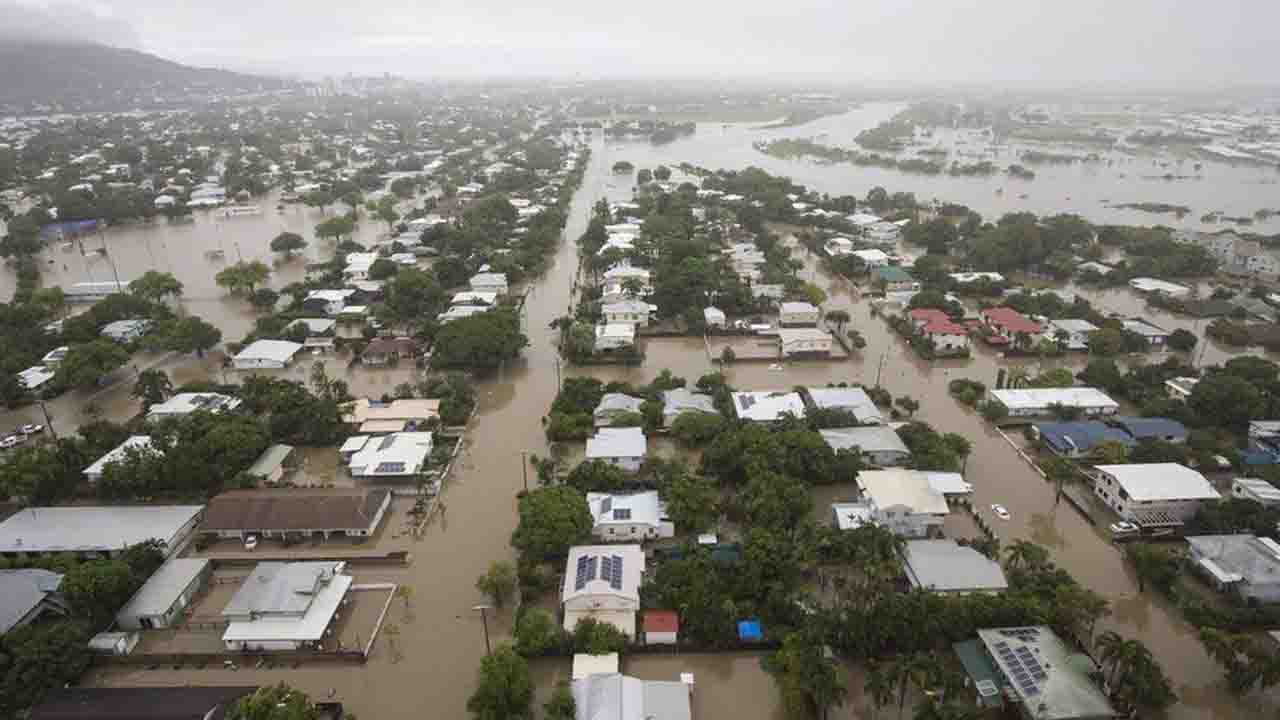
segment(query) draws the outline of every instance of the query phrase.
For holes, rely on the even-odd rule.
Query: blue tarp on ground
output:
[[[762,628],[759,620],[743,620],[738,622],[738,633],[740,641],[749,642],[758,642],[763,640]]]

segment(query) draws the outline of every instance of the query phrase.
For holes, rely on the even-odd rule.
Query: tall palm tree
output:
[[[889,666],[888,674],[898,694],[899,718],[903,715],[907,695],[912,687],[922,691],[928,684],[930,679],[936,675],[936,660],[930,656],[918,652],[898,656]]]
[[[1124,638],[1114,631],[1106,631],[1098,637],[1095,644],[1099,652],[1099,656],[1103,666],[1107,671],[1106,680],[1108,687],[1112,687],[1116,678],[1126,672],[1133,664],[1145,647],[1136,641]]]
[[[1005,549],[1006,557],[1006,565],[1009,570],[1028,569],[1042,567],[1049,562],[1049,552],[1044,547],[1026,540],[1020,539],[1015,541]]]

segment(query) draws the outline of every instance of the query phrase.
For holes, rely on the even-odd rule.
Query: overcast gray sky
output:
[[[80,7],[53,6],[56,31],[126,44],[180,61],[258,71],[318,74],[390,72],[411,77],[543,75],[618,76],[675,75],[699,77],[789,75],[885,87],[958,85],[1021,88],[1168,88],[1198,90],[1250,84],[1277,84],[1280,48],[1273,35],[1280,22],[1280,0],[850,0],[843,2],[808,0],[632,0],[626,2],[475,0],[381,0],[371,4],[305,0],[266,0],[234,4],[164,0],[69,0]],[[52,6],[45,0],[0,0],[0,11],[9,19],[4,3],[19,2],[36,18]],[[49,27],[48,16],[19,26]]]

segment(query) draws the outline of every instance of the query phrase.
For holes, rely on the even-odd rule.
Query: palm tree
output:
[[[1016,366],[1009,368],[1006,378],[1005,383],[1006,388],[1014,389],[1025,386],[1029,381],[1031,377],[1029,370],[1024,366]]]
[[[1015,541],[1005,549],[1007,568],[1011,571],[1021,569],[1030,569],[1044,567],[1049,561],[1049,551],[1038,544],[1022,539]]]
[[[1014,341],[1014,348],[1023,351],[1029,350],[1033,344],[1032,336],[1026,332],[1019,332],[1015,334]]]
[[[838,332],[842,331],[844,326],[851,320],[850,314],[846,311],[837,309],[829,311],[824,315],[827,322],[836,325]]]
[[[917,652],[909,654],[899,655],[889,667],[888,672],[888,677],[898,693],[899,719],[904,711],[907,694],[912,687],[922,690],[927,686],[929,679],[936,674],[935,666],[936,662],[932,657]]]
[[[1095,644],[1099,652],[1099,656],[1103,666],[1107,670],[1106,681],[1107,686],[1111,687],[1116,677],[1126,672],[1145,648],[1135,640],[1126,639],[1114,631],[1106,631],[1099,636]]]
[[[139,373],[131,394],[143,401],[144,409],[149,409],[151,405],[161,403],[173,392],[173,385],[166,373],[162,370],[156,369],[148,369]]]

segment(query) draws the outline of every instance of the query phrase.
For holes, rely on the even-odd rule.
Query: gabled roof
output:
[[[688,411],[694,411],[710,413],[717,413],[712,397],[706,394],[693,392],[685,388],[677,388],[663,392],[664,414],[675,414]]]
[[[781,313],[786,314],[815,314],[820,311],[817,307],[807,302],[793,301],[781,303],[780,308]]]
[[[195,579],[209,567],[210,560],[206,558],[175,558],[168,560],[154,572],[117,614],[117,617],[133,617],[147,615],[160,615],[171,609],[178,598],[192,583]]]
[[[1041,324],[1032,320],[1010,307],[1001,306],[983,310],[980,314],[990,323],[1001,327],[1009,332],[1014,333],[1024,332],[1032,334],[1042,333],[1044,329]]]
[[[315,599],[318,589],[343,571],[345,563],[332,561],[315,561],[311,562],[259,562],[222,611],[223,616],[295,615],[305,613]]]
[[[0,635],[6,633],[26,617],[50,595],[58,591],[64,575],[45,570],[32,568],[0,570]]]
[[[1188,430],[1181,422],[1166,418],[1154,418],[1123,416],[1114,417],[1114,422],[1125,430],[1136,440],[1141,440],[1151,438],[1168,438],[1185,439],[1188,435]]]
[[[1193,536],[1185,539],[1201,560],[1208,559],[1221,571],[1251,585],[1271,585],[1280,584],[1280,546],[1269,538],[1259,538],[1251,534]]]
[[[587,440],[586,459],[629,458],[644,457],[647,451],[647,441],[641,428],[635,427],[625,428],[600,428],[595,435]]]
[[[900,267],[896,266],[886,266],[875,269],[875,273],[878,279],[888,283],[905,282],[909,282],[914,279],[910,274]]]
[[[1186,500],[1216,500],[1220,498],[1219,494],[1202,474],[1178,463],[1150,463],[1146,464],[1098,465],[1096,469],[1111,476],[1134,501]]]
[[[152,452],[152,440],[150,436],[144,435],[134,435],[98,459],[83,471],[85,475],[98,475],[103,473],[105,468],[108,464],[122,462],[128,457],[130,451],[145,452]]]
[[[566,564],[566,570],[561,593],[561,601],[566,602],[576,597],[595,595],[613,595],[638,601],[640,585],[646,562],[645,555],[640,545],[636,544],[576,546],[570,549]],[[612,558],[622,558],[620,563]]]
[[[1046,720],[1064,720],[1110,718],[1118,716],[1116,711],[1082,666],[1096,670],[1096,665],[1086,657],[1074,652],[1046,626],[978,629],[978,636],[1005,679],[1013,689],[1024,706],[1035,718]]]
[[[597,674],[572,681],[572,690],[575,702],[577,720],[691,720],[690,688],[680,681],[647,681],[619,674]]]
[[[863,453],[895,451],[910,455],[910,450],[895,430],[887,426],[862,426],[858,427],[823,429],[819,432],[825,442],[834,450],[859,448]]]
[[[815,406],[819,408],[830,408],[846,410],[852,413],[860,424],[883,423],[883,415],[864,389],[857,387],[809,387],[804,390]]]
[[[1001,591],[1007,589],[1008,583],[1000,564],[969,546],[962,546],[950,539],[914,540],[906,542],[904,552],[904,563],[908,579],[913,587],[943,592],[953,591]]]
[[[285,363],[302,349],[302,345],[291,341],[263,339],[254,342],[235,356],[234,360],[264,360]]]
[[[422,471],[433,447],[433,437],[431,432],[394,432],[383,437],[373,438],[361,449],[352,455],[349,464],[353,476],[362,477],[388,476],[392,477],[414,475]]]
[[[663,510],[657,490],[629,494],[587,493],[588,505],[596,525],[625,524],[647,525],[655,527],[661,522]]]
[[[639,412],[644,399],[627,395],[623,393],[606,393],[602,397],[600,402],[594,410],[594,414],[614,412]]]
[[[1033,426],[1045,443],[1058,452],[1075,453],[1085,453],[1104,442],[1117,442],[1127,447],[1133,445],[1133,440],[1127,432],[1098,421],[1075,421],[1073,422],[1055,422],[1035,423]]]
[[[902,506],[917,514],[944,515],[949,514],[949,508],[943,495],[933,488],[925,473],[911,470],[880,470],[859,472],[857,483],[864,496],[882,511],[897,506]]]
[[[258,688],[250,686],[204,687],[148,687],[117,688],[75,687],[52,689],[44,696],[43,701],[30,710],[29,720],[222,720],[228,708],[241,698],[255,692]]]
[[[290,489],[286,492],[258,491],[231,491],[220,494],[209,501],[202,529],[207,532],[232,531],[367,530],[390,492],[386,489],[362,490],[353,489],[321,490]]]
[[[792,392],[758,391],[744,391],[731,394],[736,415],[741,419],[766,422],[777,420],[785,413],[790,413],[799,419],[805,415],[804,403],[799,394]]]

